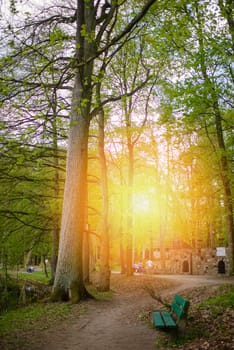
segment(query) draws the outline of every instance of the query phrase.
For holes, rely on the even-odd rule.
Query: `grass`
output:
[[[31,273],[23,272],[19,272],[18,274],[18,278],[23,279],[32,280],[40,282],[47,283],[50,281],[50,273],[48,272],[49,277],[47,278],[45,275],[44,271],[35,271]]]
[[[13,298],[17,302],[12,308],[9,307],[7,311],[2,312],[0,315],[0,336],[10,336],[11,333],[33,329],[45,329],[53,326],[54,323],[68,318],[73,310],[79,314],[84,313],[86,308],[82,303],[78,305],[73,305],[66,303],[35,302],[32,304],[22,307],[18,307],[18,295]],[[37,281],[44,283],[48,283],[50,279],[45,276],[43,271],[36,271],[32,273],[22,272],[18,273],[19,282],[22,282],[23,279]],[[97,300],[112,299],[113,292],[110,291],[106,292],[99,292],[94,286],[88,286],[87,289]],[[16,284],[16,279],[9,279],[9,282]],[[10,276],[16,278],[15,274]]]
[[[55,322],[58,322],[66,319],[70,316],[72,311],[78,308],[78,313],[81,314],[85,313],[86,308],[84,304],[73,305],[68,303],[51,303],[34,303],[30,305],[5,312],[0,315],[0,336],[8,335],[12,332],[19,330],[42,329],[46,329],[53,326]],[[90,286],[88,290],[97,300],[110,299],[112,296],[113,292],[98,292],[95,288]]]
[[[113,293],[110,289],[110,291],[103,292],[99,292],[94,286],[90,285],[86,287],[88,291],[95,299],[100,300],[110,299],[113,297]]]
[[[228,308],[234,309],[234,285],[224,285],[218,288],[218,293],[217,295],[206,300],[197,306],[199,310],[209,309],[209,310],[214,318],[221,314]]]
[[[9,333],[17,329],[26,330],[35,328],[35,323],[37,328],[42,329],[48,328],[53,322],[65,319],[68,317],[72,309],[72,305],[66,304],[58,304],[50,303],[46,304],[39,303],[31,305],[25,307],[3,313],[0,316],[0,335],[4,335]],[[39,324],[36,322],[40,321]]]
[[[8,273],[10,277],[18,279],[16,278],[23,279],[33,280],[45,283],[48,283],[50,280],[50,271],[48,271],[48,279],[46,276],[43,270],[40,271],[35,271],[31,273],[26,272],[22,272],[10,271]],[[3,280],[5,277],[3,272],[0,268],[0,277],[2,276]]]
[[[121,266],[119,265],[113,265],[112,267],[111,265],[111,270],[115,272],[120,272],[121,270]]]
[[[73,305],[68,303],[51,303],[34,303],[30,305],[12,310],[7,311],[0,314],[0,336],[6,335],[17,330],[43,329],[53,326],[54,322],[58,322],[62,320],[67,319],[71,313],[73,309],[78,308],[78,313],[81,314],[85,313],[86,308],[84,304]],[[98,300],[109,299],[112,297],[113,292],[99,292],[93,287],[89,287],[88,289],[91,294]]]
[[[49,278],[46,277],[43,271],[36,271],[32,273],[20,272],[18,273],[10,271],[8,275],[7,282],[7,293],[5,290],[5,276],[0,272],[0,315],[4,310],[10,311],[18,308],[19,303],[19,299],[21,292],[22,287],[30,280],[35,283],[38,282],[43,285],[47,288],[46,286],[49,282]],[[36,295],[30,296],[31,302],[36,300]],[[40,289],[40,284],[39,287]]]

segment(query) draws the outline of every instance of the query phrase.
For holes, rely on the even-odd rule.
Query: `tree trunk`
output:
[[[129,155],[128,164],[128,206],[127,223],[127,227],[126,248],[126,272],[129,277],[133,274],[133,191],[134,169],[134,150],[133,152],[134,147],[129,138],[128,141],[128,157]]]
[[[51,265],[51,281],[50,279],[51,286],[54,282],[55,276],[58,257],[59,237],[60,222],[59,213],[58,202],[56,202],[55,207],[54,219],[52,233],[52,242]],[[57,130],[56,119],[57,107],[56,102],[53,106],[53,111],[54,119],[52,123],[53,135],[53,152],[54,174],[54,195],[56,199],[58,199],[60,191],[59,184],[59,170],[58,172],[59,163],[58,156],[59,158],[58,149]]]
[[[120,244],[119,248],[120,260],[120,268],[121,274],[125,274],[126,272],[126,264],[125,239],[125,235],[123,229],[123,219],[124,214],[123,197],[123,190],[122,192],[124,182],[123,179],[122,169],[120,166],[120,182],[121,186],[120,201],[120,215],[119,230]]]
[[[25,268],[27,268],[27,267],[30,263],[32,255],[32,248],[29,250],[28,251],[25,256],[24,261]]]
[[[63,210],[60,237],[58,261],[54,285],[54,298],[66,299],[71,298],[73,302],[77,302],[86,295],[83,280],[82,247],[83,243],[83,233],[85,230],[85,216],[86,210],[85,206],[86,202],[87,182],[87,154],[88,142],[89,120],[81,117],[73,110],[73,112],[78,118],[75,123],[71,123],[69,139],[67,162],[67,175],[65,185]],[[74,94],[76,95],[77,90],[75,87]]]
[[[52,296],[52,300],[65,300],[70,299],[74,304],[88,295],[83,280],[83,236],[85,229],[86,208],[87,198],[87,172],[88,150],[88,139],[90,120],[90,113],[92,93],[92,86],[93,60],[89,60],[95,53],[96,48],[95,41],[89,39],[89,34],[93,32],[95,24],[93,6],[93,1],[86,7],[86,2],[82,0],[77,0],[77,23],[76,46],[76,54],[74,63],[77,67],[73,91],[71,111],[71,121],[68,142],[67,161],[66,176],[60,236],[58,260]],[[84,27],[87,32],[87,36],[83,34]]]
[[[89,284],[90,282],[90,236],[89,227],[86,227],[86,229],[84,233],[83,244],[83,279],[85,284]],[[88,226],[87,222],[86,225],[87,226]]]
[[[101,175],[101,185],[102,203],[102,207],[100,227],[101,246],[100,247],[100,269],[99,284],[98,289],[102,291],[108,291],[110,288],[110,277],[109,254],[109,236],[108,213],[109,209],[108,192],[107,167],[104,146],[105,135],[104,134],[104,110],[102,109],[99,115],[99,156]]]
[[[52,285],[54,282],[56,270],[57,263],[58,257],[59,238],[59,228],[57,224],[57,218],[55,217],[54,221],[54,226],[52,230],[52,249],[50,262],[51,266],[51,277],[50,284]]]

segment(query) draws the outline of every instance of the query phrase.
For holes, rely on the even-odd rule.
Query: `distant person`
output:
[[[152,268],[153,266],[153,261],[149,259],[149,260],[146,261],[146,267],[148,268]]]
[[[150,273],[152,272],[154,265],[152,260],[149,259],[147,260],[145,266],[146,264],[146,271]]]

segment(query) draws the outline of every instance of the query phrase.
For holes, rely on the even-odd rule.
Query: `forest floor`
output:
[[[172,276],[151,275],[141,274],[128,277],[118,274],[111,274],[111,288],[113,292],[113,298],[104,300],[88,300],[73,306],[68,318],[64,320],[55,322],[46,328],[42,327],[43,318],[27,330],[16,330],[0,341],[0,350],[108,350],[157,350],[161,349],[212,350],[229,350],[234,349],[234,309],[228,309],[220,315],[216,315],[215,320],[208,312],[196,310],[196,305],[210,297],[218,293],[220,285],[234,284],[234,277],[214,276],[192,276],[188,275]],[[189,312],[188,328],[194,332],[199,329],[199,333],[195,338],[180,345],[175,345],[175,339],[169,334],[152,328],[151,311],[163,307],[156,300],[151,297],[144,286],[149,286],[154,289],[155,293],[168,301],[172,299],[175,293],[179,293],[190,300],[191,305]],[[187,331],[186,327],[185,336]]]

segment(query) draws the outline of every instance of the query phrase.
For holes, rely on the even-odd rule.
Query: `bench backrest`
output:
[[[189,301],[180,296],[181,295],[176,294],[174,297],[173,301],[171,304],[172,313],[176,316],[176,318],[180,319],[185,316],[186,316],[188,309],[189,305]]]

